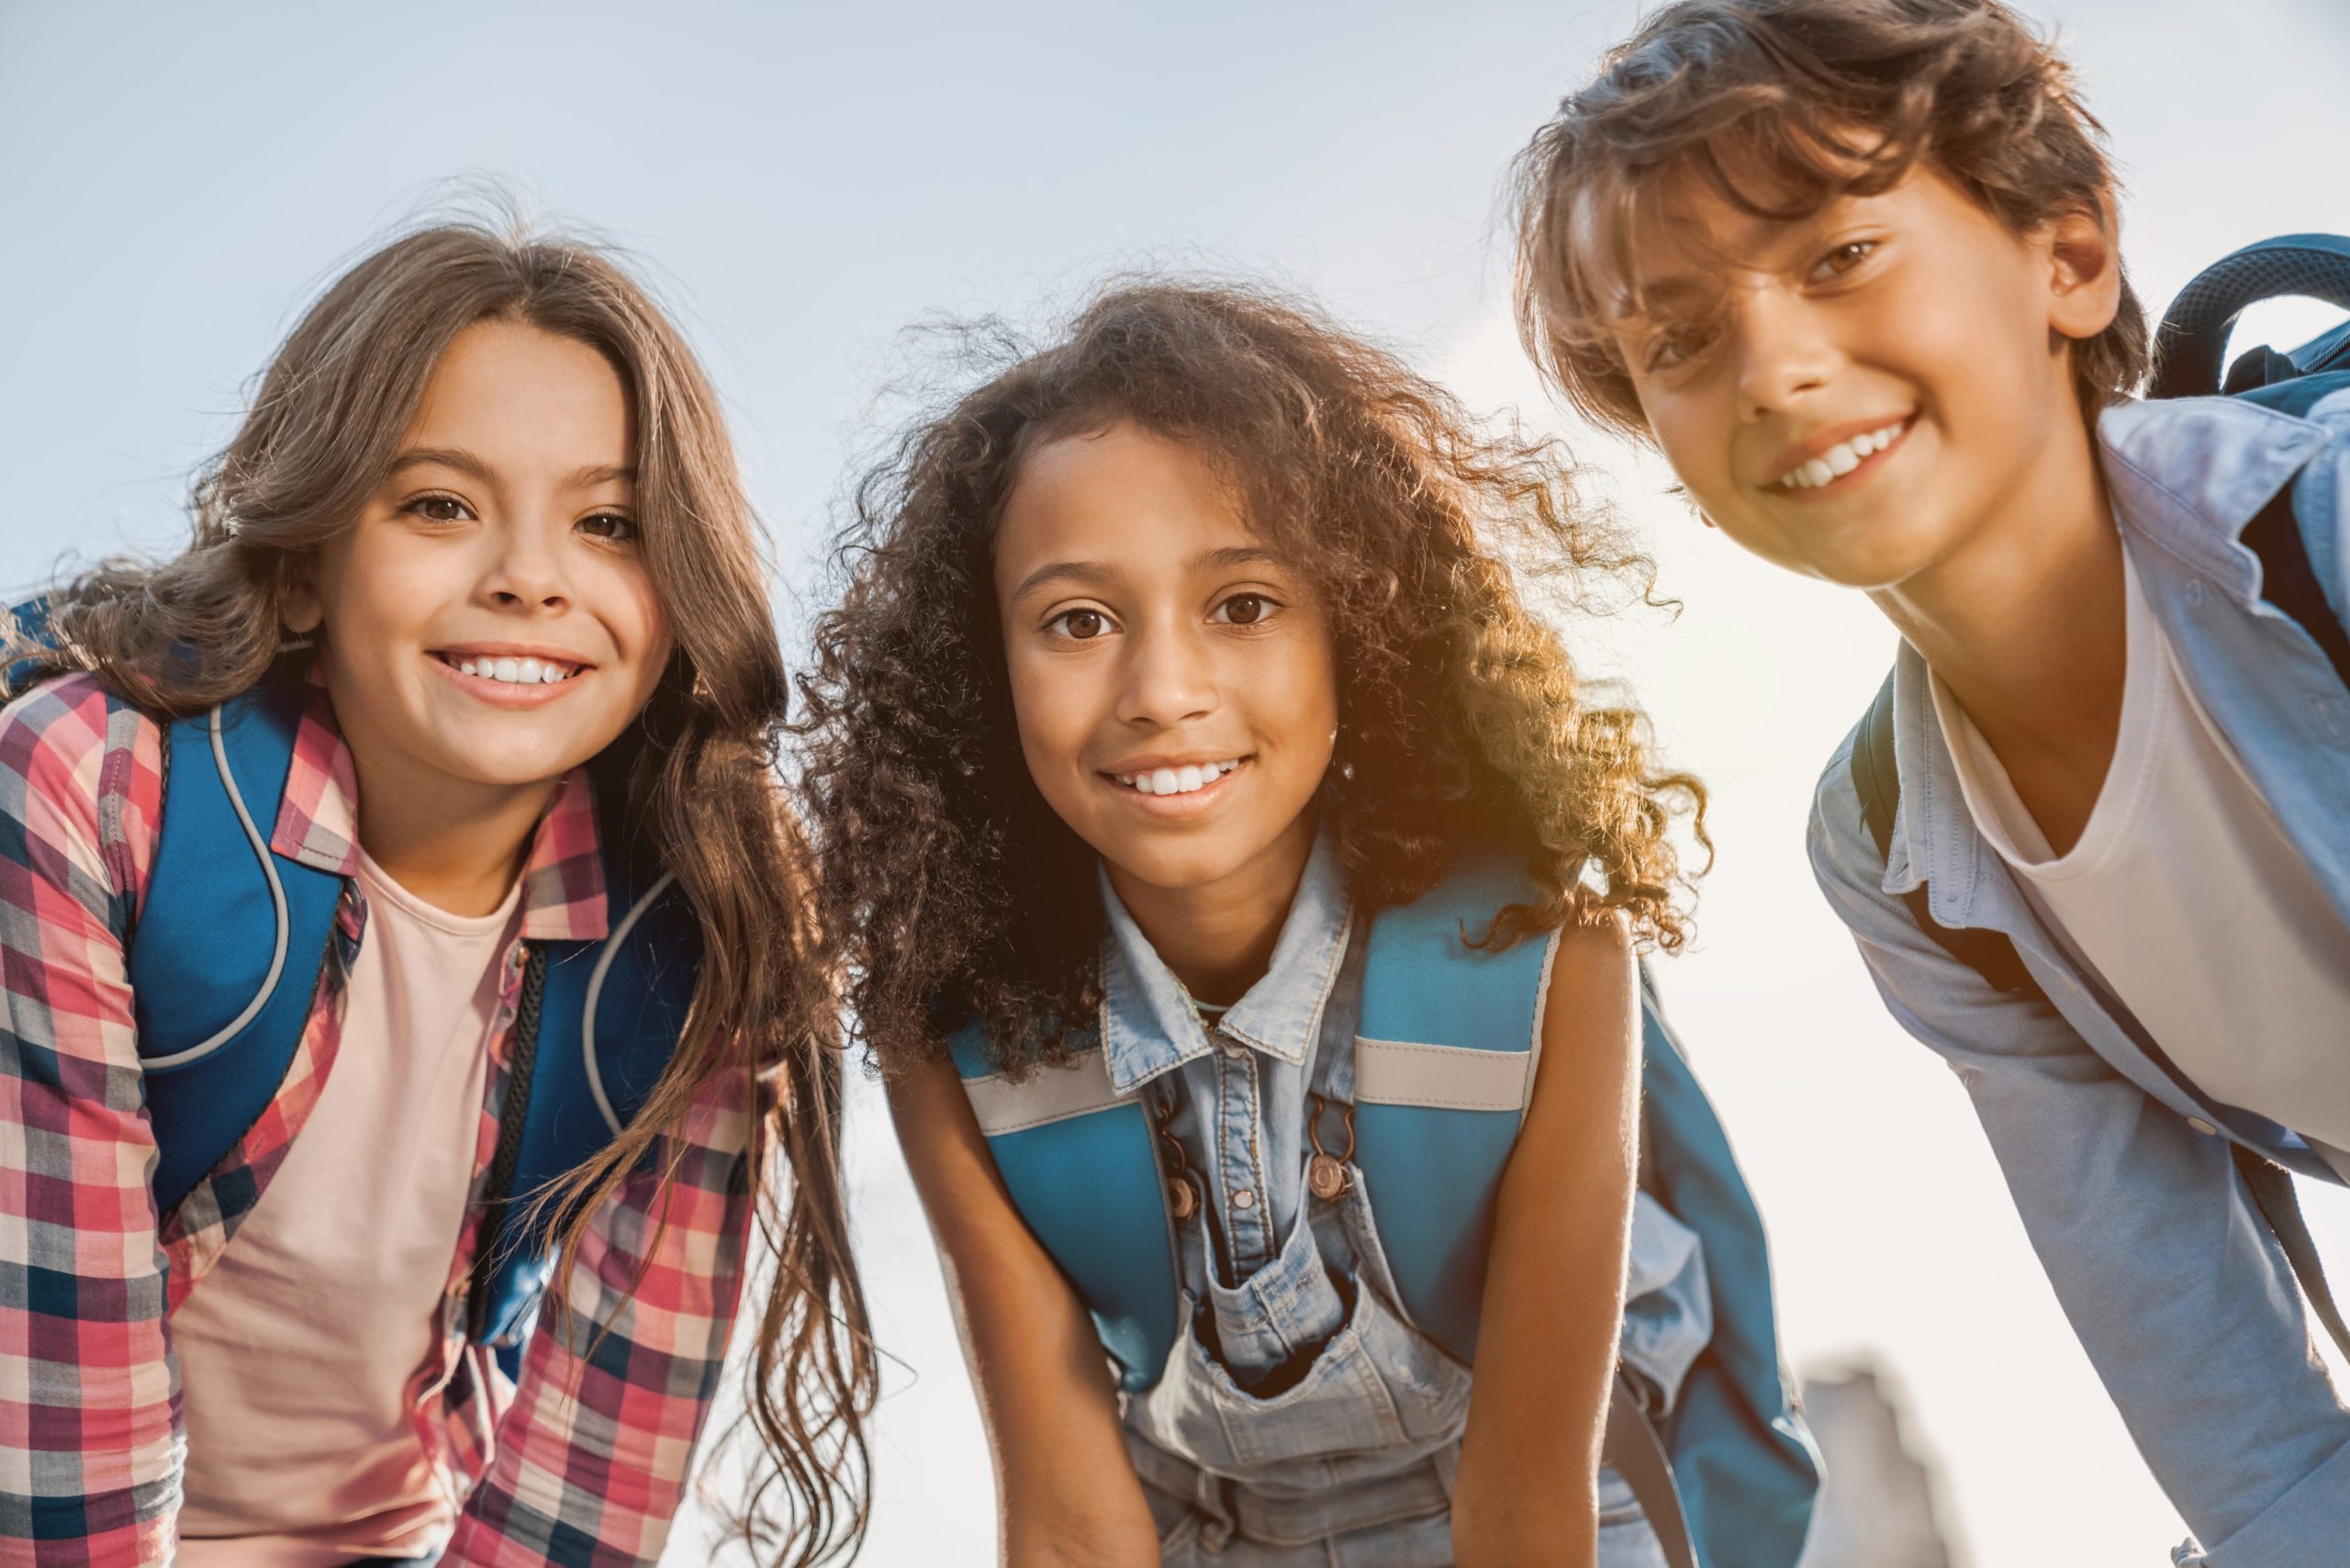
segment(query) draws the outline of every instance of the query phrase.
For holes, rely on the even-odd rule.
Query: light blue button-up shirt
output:
[[[2059,1299],[2143,1455],[2199,1539],[2177,1561],[2216,1568],[2289,1568],[2350,1560],[2350,1415],[2311,1351],[2310,1325],[2286,1260],[2232,1170],[2232,1139],[2315,1179],[2335,1175],[2289,1128],[2205,1097],[2168,1063],[2147,1033],[2048,932],[1971,817],[1932,706],[1924,660],[1905,643],[1895,669],[1894,732],[1901,798],[1888,856],[1880,861],[1852,779],[1850,736],[1822,775],[1809,829],[1813,868],[1897,1020],[1947,1059],[1967,1088]],[[2298,472],[2295,501],[2316,576],[2337,618],[2350,606],[2350,394],[2335,394],[2302,420],[2224,398],[2135,404],[2109,410],[2098,430],[2111,508],[2181,671],[2346,921],[2350,923],[2350,692],[2306,631],[2260,597],[2260,563],[2238,537],[2255,514]],[[1999,993],[1918,928],[1901,897],[1922,885],[1938,924],[2004,932],[2046,994],[2046,1002]],[[2350,1072],[2350,1019],[2343,1019],[2344,1072]]]

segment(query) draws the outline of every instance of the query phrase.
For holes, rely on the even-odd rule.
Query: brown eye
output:
[[[443,494],[429,494],[413,498],[403,510],[435,522],[449,522],[465,520],[470,514],[465,503],[454,497]]]
[[[1262,623],[1274,610],[1274,602],[1265,595],[1243,592],[1225,600],[1219,608],[1225,622],[1237,625],[1254,625]]]
[[[1053,624],[1058,624],[1064,634],[1073,640],[1095,640],[1107,630],[1107,620],[1100,611],[1085,609],[1069,610],[1055,618]]]
[[[638,535],[637,526],[632,520],[615,513],[598,513],[582,520],[577,526],[591,536],[617,543],[632,542]]]

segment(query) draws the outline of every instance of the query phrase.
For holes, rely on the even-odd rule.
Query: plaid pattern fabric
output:
[[[364,935],[367,911],[355,881],[355,774],[321,687],[311,693],[272,838],[278,854],[345,876],[335,943],[288,1074],[263,1116],[172,1214],[157,1216],[149,1182],[153,1156],[122,945],[146,889],[163,799],[162,736],[154,722],[114,700],[87,675],[43,683],[0,711],[0,964],[6,1012],[0,1044],[0,1564],[162,1564],[173,1555],[185,1445],[168,1318],[232,1240],[298,1136],[336,1060],[344,978]],[[751,1108],[737,1084],[712,1087],[654,1168],[676,1167],[672,1182],[637,1174],[599,1215],[570,1279],[570,1311],[545,1309],[515,1386],[464,1336],[464,1295],[503,1101],[525,940],[599,938],[608,929],[594,808],[585,774],[572,776],[540,826],[524,874],[522,935],[507,956],[467,1216],[451,1260],[435,1350],[408,1388],[420,1438],[466,1502],[443,1562],[509,1568],[650,1563],[658,1558],[717,1380],[742,1282],[752,1214]]]

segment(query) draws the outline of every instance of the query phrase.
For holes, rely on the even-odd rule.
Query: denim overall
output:
[[[1352,919],[1334,848],[1326,835],[1314,851],[1266,975],[1220,1017],[1202,1013],[1103,882],[1111,937],[1105,958],[1104,1047],[1112,1078],[1123,1092],[1138,1092],[1199,1198],[1175,1226],[1183,1329],[1158,1383],[1123,1400],[1127,1448],[1160,1530],[1164,1563],[1431,1568],[1452,1563],[1449,1504],[1471,1396],[1472,1372],[1420,1332],[1399,1304],[1360,1172],[1347,1156],[1366,922]],[[1711,1331],[1711,1307],[1697,1237],[1642,1193],[1637,1202],[1622,1356],[1632,1381],[1662,1417]],[[1599,1475],[1601,1568],[1664,1568],[1664,1558],[1627,1484],[1609,1469]],[[1306,1183],[1316,1145],[1341,1163],[1349,1180],[1335,1199],[1315,1198]]]

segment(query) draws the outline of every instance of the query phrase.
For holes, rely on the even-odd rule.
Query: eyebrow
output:
[[[495,477],[488,465],[466,450],[452,448],[411,448],[400,454],[391,465],[387,475],[394,477],[413,467],[435,465],[452,468],[485,485],[495,483]],[[632,465],[588,465],[575,471],[565,482],[566,488],[586,488],[614,482],[634,483],[638,471]]]
[[[1092,562],[1051,562],[1031,572],[1014,589],[1010,597],[1014,604],[1043,587],[1061,582],[1097,588],[1115,581],[1119,575],[1114,567]],[[1188,563],[1189,571],[1226,570],[1251,565],[1286,566],[1282,558],[1272,551],[1258,546],[1229,546],[1200,553]]]

